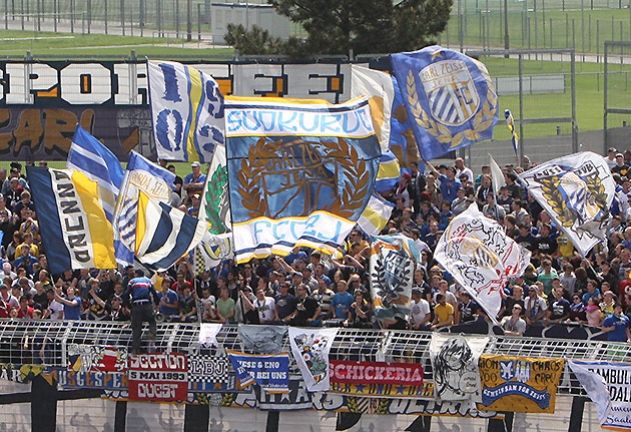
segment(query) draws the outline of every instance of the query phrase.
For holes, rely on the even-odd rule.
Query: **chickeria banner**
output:
[[[377,396],[386,396],[390,395],[399,397],[414,396],[421,396],[424,389],[423,367],[419,364],[374,362],[364,362],[341,360],[330,360],[331,391],[346,394],[363,394],[365,390],[373,389],[367,393]]]
[[[337,328],[328,328],[312,329],[289,327],[288,332],[292,353],[304,380],[308,391],[312,392],[317,391],[327,391],[330,387],[330,377],[329,352],[338,330]]]
[[[478,303],[488,314],[495,321],[501,308],[502,300],[501,291],[509,278],[520,276],[530,262],[531,253],[506,235],[503,227],[493,220],[486,218],[479,210],[474,202],[466,211],[453,218],[437,244],[435,258]]]
[[[578,251],[584,256],[597,244],[604,239],[608,216],[615,192],[615,183],[607,163],[603,157],[593,152],[581,152],[552,160],[523,173],[520,177],[536,200],[570,239]]]
[[[483,354],[480,358],[479,364],[482,387],[482,402],[479,407],[485,410],[507,411],[531,413],[554,413],[557,388],[564,370],[565,363],[564,359],[533,358]]]
[[[459,401],[470,400],[479,403],[481,395],[481,386],[478,362],[480,357],[489,341],[488,337],[467,336],[433,333],[430,344],[430,356],[434,377],[434,385],[437,399],[444,401]]]

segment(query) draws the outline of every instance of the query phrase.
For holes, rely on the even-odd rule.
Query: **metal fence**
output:
[[[0,320],[0,362],[16,365],[35,363],[53,367],[64,367],[68,365],[67,347],[72,344],[111,346],[127,350],[131,342],[131,331],[129,323],[72,321],[30,321]],[[429,344],[431,340],[431,332],[350,329],[340,328],[330,352],[330,358],[362,361],[415,362],[424,364],[427,379],[432,379],[432,371],[429,359]],[[608,361],[623,361],[631,359],[631,344],[610,342],[490,336],[490,342],[485,349],[485,353],[542,358],[586,359]],[[158,351],[193,353],[209,351],[199,345],[199,324],[159,324],[155,346]],[[218,354],[224,349],[243,350],[236,325],[225,325],[217,336],[219,351],[211,350],[210,354]],[[559,393],[576,395],[585,393],[579,383],[566,373],[559,389]],[[292,359],[291,370],[297,375],[298,369]],[[283,349],[289,351],[289,344],[286,336]]]
[[[575,49],[577,53],[583,54],[602,55],[604,40],[631,40],[631,0],[454,0],[447,30],[440,37],[440,42],[446,46],[490,48],[521,49]],[[579,55],[579,61],[594,61],[593,57]]]

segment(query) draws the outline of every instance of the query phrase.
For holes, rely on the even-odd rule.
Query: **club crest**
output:
[[[458,60],[444,60],[429,65],[421,70],[419,76],[427,96],[430,110],[434,118],[446,125],[453,126],[460,126],[473,117],[480,106],[480,97],[472,77],[465,62]]]
[[[606,217],[608,208],[605,188],[597,166],[589,161],[578,167],[568,167],[556,165],[545,170],[533,179],[541,185],[543,196],[546,202],[557,215],[562,225],[568,228],[582,225],[590,221],[598,221]]]

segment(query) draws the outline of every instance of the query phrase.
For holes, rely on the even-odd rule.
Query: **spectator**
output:
[[[445,295],[440,293],[436,295],[436,301],[437,303],[434,309],[435,317],[433,321],[432,330],[435,330],[444,327],[449,326],[454,324],[454,310],[453,306],[446,301]]]
[[[546,296],[550,296],[552,289],[554,279],[558,279],[558,275],[555,269],[552,268],[551,261],[547,259],[543,260],[541,269],[539,270],[537,280],[543,283],[544,292]]]
[[[419,288],[412,288],[412,304],[410,318],[410,327],[415,330],[430,330],[431,314],[430,306],[428,301],[423,298],[423,291]]]
[[[273,297],[266,296],[266,290],[261,287],[257,289],[256,296],[254,303],[255,310],[258,312],[259,320],[259,324],[272,324],[278,321],[278,318],[276,310],[276,303]]]
[[[290,284],[287,280],[280,283],[279,293],[275,299],[276,304],[276,308],[278,319],[283,323],[288,323],[291,318],[290,317],[296,309],[296,297],[289,293]]]
[[[598,305],[600,301],[601,295],[601,291],[595,286],[597,285],[595,281],[591,279],[588,279],[586,287],[586,291],[582,297],[583,304],[587,305],[589,299],[594,297],[594,304]]]
[[[74,286],[69,286],[66,291],[66,298],[62,297],[60,292],[55,292],[55,300],[63,305],[63,320],[81,320],[81,309],[82,303],[80,298],[75,295],[75,290]]]
[[[607,291],[603,293],[602,299],[603,298],[602,302],[600,302],[599,307],[605,317],[606,317],[614,313],[615,304],[616,302],[615,295],[612,291]]]
[[[179,322],[190,322],[197,321],[197,312],[196,303],[194,297],[193,297],[191,288],[187,286],[183,286],[182,290],[178,300],[179,304]]]
[[[195,194],[201,194],[206,180],[206,175],[201,172],[201,166],[199,162],[193,162],[191,165],[192,172],[185,176],[183,183],[183,188],[189,197]]]
[[[602,320],[602,312],[600,309],[597,301],[594,297],[590,297],[587,304],[585,308],[586,319],[587,321],[587,325],[591,327],[600,327]]]
[[[320,313],[320,307],[318,303],[314,298],[309,296],[309,291],[307,285],[301,283],[297,288],[297,297],[296,308],[292,314],[289,317],[290,324],[296,326],[307,326],[316,327],[322,324],[319,319]]]
[[[585,310],[585,306],[582,301],[580,294],[574,294],[572,297],[572,302],[570,306],[570,310],[569,321],[572,322],[583,322],[587,319]]]
[[[526,313],[525,318],[527,325],[532,326],[541,325],[543,319],[545,315],[547,309],[547,305],[544,299],[539,296],[537,287],[534,285],[529,286],[529,293],[528,297],[524,301],[526,310],[525,313]]]
[[[159,302],[158,306],[158,310],[159,314],[163,317],[164,321],[168,322],[175,321],[179,320],[180,316],[179,310],[180,306],[179,297],[177,293],[172,287],[168,287],[165,291],[161,293]]]
[[[569,316],[570,312],[570,304],[568,300],[563,297],[563,288],[559,286],[552,290],[552,295],[548,299],[548,307],[546,312],[548,323],[559,323],[566,320]]]
[[[511,314],[503,318],[500,324],[506,335],[515,336],[523,336],[526,330],[526,322],[521,318],[522,310],[522,305],[515,303],[511,309]]]
[[[608,341],[619,342],[631,342],[631,335],[629,327],[629,323],[630,321],[628,317],[622,313],[622,307],[620,303],[616,303],[613,314],[608,316],[603,323],[603,331],[607,333]]]
[[[145,276],[143,270],[135,270],[133,278],[129,280],[127,288],[127,295],[130,299],[132,307],[131,311],[132,343],[132,353],[139,354],[140,350],[143,322],[148,322],[149,326],[149,340],[154,341],[157,334],[156,321],[154,313],[154,302],[156,302],[157,294],[150,279]]]
[[[259,324],[259,315],[254,305],[256,298],[254,295],[250,286],[246,285],[239,291],[239,297],[235,306],[235,311],[236,321],[245,324]]]
[[[323,321],[331,319],[331,302],[334,295],[334,292],[328,288],[328,284],[330,284],[330,279],[326,276],[323,275],[318,281],[318,286],[317,290],[310,295],[317,301],[320,306],[321,313],[319,318]]]
[[[458,314],[459,318],[459,323],[463,323],[475,321],[479,308],[478,304],[473,300],[471,296],[466,290],[462,289],[460,292],[460,296],[461,300],[458,304],[459,312]]]
[[[348,292],[347,282],[343,280],[339,280],[337,284],[337,291],[332,298],[331,303],[334,313],[334,318],[337,320],[343,321],[347,319],[349,315],[351,305],[354,301],[353,295]]]
[[[228,287],[222,287],[220,290],[220,294],[219,298],[216,303],[216,309],[218,321],[222,323],[227,323],[234,322],[235,312],[235,301],[230,297],[230,293]]]
[[[347,327],[360,328],[372,328],[371,315],[371,308],[369,302],[365,298],[364,292],[361,290],[355,290],[355,301],[350,305],[349,316],[345,324]]]

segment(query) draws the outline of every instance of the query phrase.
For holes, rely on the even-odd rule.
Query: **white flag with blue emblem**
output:
[[[606,161],[602,156],[592,152],[583,152],[555,159],[539,165],[519,176],[530,192],[572,242],[583,257],[599,242],[604,242],[609,213],[615,191],[615,183]]]

